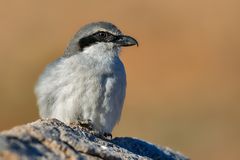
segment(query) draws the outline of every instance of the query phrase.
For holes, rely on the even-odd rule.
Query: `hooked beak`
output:
[[[118,36],[115,42],[116,44],[120,44],[119,45],[124,47],[136,45],[138,46],[138,44],[137,40],[132,37],[124,35],[119,35],[121,36]]]

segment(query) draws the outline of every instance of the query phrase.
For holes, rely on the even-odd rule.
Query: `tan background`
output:
[[[184,1],[174,0],[155,0],[141,1],[137,0],[105,1],[90,0],[86,1],[75,0],[67,1],[54,0],[50,1],[44,0],[39,1],[25,0],[5,1],[1,0],[0,5],[0,72],[1,76],[0,83],[0,130],[7,129],[17,125],[36,120],[38,116],[33,89],[34,84],[46,64],[63,54],[64,49],[69,40],[79,27],[92,21],[105,20],[112,22],[121,28],[125,33],[137,38],[141,46],[124,49],[121,57],[126,66],[128,83],[127,95],[121,122],[113,131],[114,136],[132,136],[142,138],[157,144],[171,147],[182,152],[195,160],[209,159],[214,160],[240,159],[240,51],[240,0],[200,0],[196,1],[188,0]]]

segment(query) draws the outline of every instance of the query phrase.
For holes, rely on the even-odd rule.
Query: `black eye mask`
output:
[[[92,45],[98,42],[115,42],[117,39],[119,37],[108,32],[100,31],[98,32],[97,32],[91,35],[80,39],[79,42],[79,46],[81,51],[83,51],[84,48]]]

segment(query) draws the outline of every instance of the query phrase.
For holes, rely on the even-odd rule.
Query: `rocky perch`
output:
[[[188,158],[177,152],[175,152],[168,148],[160,147],[139,139],[128,137],[117,137],[110,140],[100,138],[86,131],[80,126],[69,126],[55,119],[48,119],[44,120],[40,120],[24,125],[15,127],[11,130],[0,132],[0,159],[49,159],[53,160],[70,159],[72,160],[77,159],[81,160],[84,159],[149,159],[172,160],[187,160]]]

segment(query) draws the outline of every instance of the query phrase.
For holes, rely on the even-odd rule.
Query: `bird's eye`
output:
[[[105,32],[100,32],[99,31],[98,36],[102,38],[106,38],[107,37],[107,33]]]
[[[110,33],[101,31],[96,33],[95,32],[94,36],[97,40],[99,42],[111,42],[114,38],[114,36]]]

